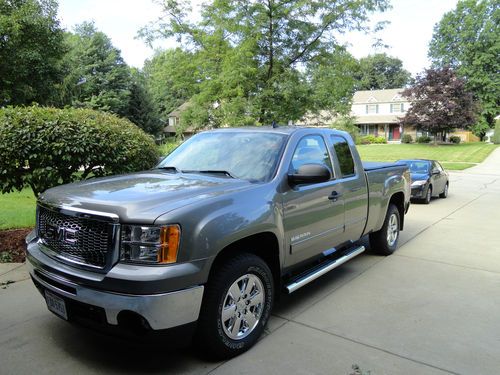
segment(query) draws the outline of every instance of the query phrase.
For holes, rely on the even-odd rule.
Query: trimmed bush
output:
[[[383,144],[387,143],[387,141],[383,136],[379,136],[377,137],[373,135],[365,135],[367,136],[360,137],[359,142],[361,144]]]
[[[403,142],[401,143],[404,143],[409,144],[413,142],[413,139],[411,135],[409,134],[404,134],[401,141]]]
[[[418,142],[416,143],[429,143],[431,142],[431,138],[428,136],[419,136],[421,137],[417,137],[416,141]]]
[[[89,174],[100,176],[136,171],[151,168],[158,160],[157,148],[152,138],[131,122],[113,115],[88,109],[59,109],[35,106],[29,107],[9,107],[0,109],[0,192],[5,193],[28,186],[32,188],[36,196],[50,187],[86,178]]]
[[[496,123],[494,133],[492,137],[491,136],[491,141],[495,144],[500,144],[500,120],[497,120]]]
[[[455,144],[459,144],[461,142],[461,138],[458,136],[450,136],[449,139],[450,142]]]

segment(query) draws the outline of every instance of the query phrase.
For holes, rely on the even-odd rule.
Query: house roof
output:
[[[398,88],[396,89],[372,90],[364,90],[355,92],[353,99],[353,104],[383,103],[392,102],[396,102],[407,101],[409,100],[401,96],[401,92],[405,89],[403,88]]]
[[[376,114],[372,115],[356,116],[356,121],[355,119],[356,124],[395,124],[399,123],[399,118],[404,116],[401,115],[403,114],[395,115],[397,114],[383,115],[377,115]]]
[[[182,112],[186,110],[191,104],[189,101],[187,101],[185,102],[174,110],[168,114],[168,117],[175,117],[179,118]]]

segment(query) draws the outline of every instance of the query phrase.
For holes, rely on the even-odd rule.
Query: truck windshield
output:
[[[163,160],[157,167],[181,172],[196,173],[212,173],[252,181],[268,181],[273,175],[280,157],[286,135],[274,133],[253,132],[231,132],[208,132],[195,135],[182,144]]]

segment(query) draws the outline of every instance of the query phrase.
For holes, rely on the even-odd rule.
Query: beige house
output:
[[[188,100],[171,112],[168,115],[167,123],[163,130],[165,134],[170,135],[175,135],[178,127],[180,123],[180,119],[182,112],[186,110],[189,107],[190,103]],[[193,129],[187,128],[182,134],[189,135],[193,133]]]
[[[402,118],[411,106],[411,102],[401,95],[403,88],[398,89],[372,90],[357,91],[354,95],[351,110],[351,115],[355,118],[356,124],[359,128],[362,135],[384,136],[390,142],[400,142],[403,134],[410,134],[415,139],[417,135],[416,129],[412,126],[403,126],[399,124],[399,119]]]

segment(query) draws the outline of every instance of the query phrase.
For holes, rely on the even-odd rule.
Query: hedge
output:
[[[7,107],[0,110],[0,192],[7,193],[30,185],[36,196],[45,190],[59,184],[72,182],[79,179],[83,179],[90,175],[101,176],[147,169],[153,166],[158,158],[157,149],[152,138],[131,122],[113,115],[88,109],[76,109],[72,108],[60,109],[45,107],[32,106],[28,107]]]

